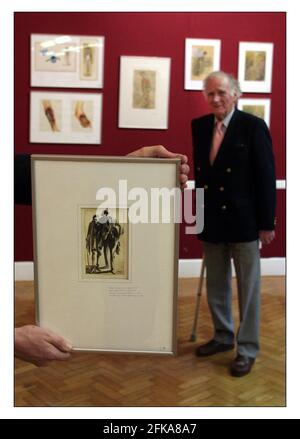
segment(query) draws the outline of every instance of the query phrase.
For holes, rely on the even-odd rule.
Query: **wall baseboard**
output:
[[[21,281],[29,280],[33,280],[34,278],[34,267],[33,262],[27,261],[25,262],[15,262],[15,279],[16,281],[23,280]]]
[[[281,190],[286,190],[286,180],[276,180],[276,189]],[[191,190],[195,189],[195,180],[188,180],[187,183],[187,189],[191,189]]]
[[[261,276],[285,276],[285,258],[283,257],[277,258],[261,258]],[[202,259],[186,259],[179,261],[179,278],[199,277],[202,264]],[[232,271],[234,277],[235,273],[234,267],[232,262]]]
[[[285,258],[281,258],[261,258],[261,272],[263,276],[285,276]],[[202,260],[200,259],[180,259],[179,262],[179,278],[199,277],[201,268]],[[33,262],[15,262],[15,281],[26,280],[34,280],[34,273]],[[233,274],[235,277],[234,267],[233,269]]]

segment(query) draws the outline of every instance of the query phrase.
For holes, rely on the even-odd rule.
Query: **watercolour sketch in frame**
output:
[[[238,109],[247,112],[263,119],[266,123],[269,128],[270,126],[270,113],[271,101],[270,99],[250,98],[241,98],[238,102]]]
[[[273,43],[261,43],[239,42],[239,55],[238,78],[242,92],[253,92],[270,93],[272,89],[272,75],[273,53]]]
[[[102,99],[102,94],[82,93],[72,93],[64,92],[60,93],[52,92],[31,92],[30,99],[30,143],[63,143],[86,144],[101,144],[101,139]]]
[[[80,39],[80,79],[88,81],[96,81],[99,76],[99,68],[101,68],[101,64],[99,67],[99,43],[98,39],[87,38],[85,39]]]
[[[119,128],[168,129],[169,88],[170,86],[170,70],[171,60],[169,58],[122,56],[120,62],[120,79],[119,102]]]
[[[75,350],[175,355],[177,351],[178,263],[179,245],[179,224],[175,211],[180,209],[180,201],[173,196],[162,199],[153,194],[153,183],[160,193],[167,188],[181,194],[178,178],[180,159],[165,159],[84,155],[51,155],[31,155],[33,202],[35,293],[37,323],[58,333],[70,340]],[[142,194],[146,197],[143,209],[140,200],[129,195]],[[104,255],[106,247],[108,259],[106,264]],[[169,211],[168,220],[165,216],[167,207]],[[102,228],[99,223],[104,218]]]
[[[155,109],[156,107],[155,103],[156,87],[156,72],[151,70],[134,70],[133,83],[133,92],[132,107],[138,109]]]
[[[128,279],[128,255],[129,251],[128,246],[129,240],[128,213],[128,209],[122,208],[111,208],[107,207],[99,211],[98,207],[80,207],[81,225],[81,232],[80,236],[81,246],[81,275],[83,279]]]
[[[221,40],[192,39],[189,38],[185,40],[185,89],[190,90],[203,90],[203,81],[213,71],[219,70],[220,64]]]
[[[65,35],[39,34],[31,34],[31,86],[79,88],[103,88],[104,55],[104,37],[81,36]]]

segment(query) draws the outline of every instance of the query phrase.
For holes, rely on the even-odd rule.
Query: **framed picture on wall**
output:
[[[270,93],[272,88],[272,75],[273,53],[273,43],[239,42],[239,53],[238,76],[241,88],[243,92],[255,92]]]
[[[203,80],[212,72],[220,69],[221,40],[203,39],[193,39],[189,38],[185,40],[185,90],[203,90]]]
[[[238,109],[252,114],[263,119],[269,127],[270,125],[270,114],[271,100],[269,99],[260,99],[241,98],[238,102]]]
[[[119,128],[126,128],[157,129],[168,129],[168,124],[169,93],[170,81],[170,72],[171,58],[121,56],[120,63],[119,109]]]
[[[124,157],[53,155],[32,155],[35,292],[37,309],[37,322],[69,339],[77,350],[172,355],[176,354],[177,344],[176,330],[177,326],[178,254],[179,222],[175,221],[174,212],[175,198],[167,196],[163,210],[169,207],[169,219],[165,222],[162,212],[158,214],[158,221],[152,221],[157,207],[161,210],[159,196],[153,205],[153,187],[180,191],[178,180],[180,160]],[[138,203],[131,201],[130,192],[143,194]],[[148,200],[151,205],[146,216],[140,212],[141,202],[148,209]]]
[[[83,36],[61,35],[31,34],[31,86],[57,87],[103,88],[104,46],[104,36]]]
[[[31,92],[30,97],[30,143],[61,143],[84,144],[101,144],[102,99],[102,94],[80,93],[72,93],[64,92],[60,93],[52,92]]]

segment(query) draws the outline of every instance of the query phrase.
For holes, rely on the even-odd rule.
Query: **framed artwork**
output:
[[[239,42],[239,54],[238,77],[242,91],[245,92],[258,92],[267,93],[271,92],[272,86],[272,75],[273,53],[273,43],[265,43]]]
[[[269,127],[270,125],[270,112],[271,100],[269,99],[252,99],[241,98],[238,102],[238,109],[252,114],[263,119]]]
[[[221,40],[205,39],[191,39],[189,38],[185,40],[185,90],[203,90],[203,81],[212,72],[220,69]]]
[[[175,199],[162,203],[161,211],[170,203],[170,221],[164,221],[162,212],[158,214],[158,221],[152,219],[156,208],[152,198],[153,184],[157,190],[166,189],[180,191],[178,184],[179,160],[125,157],[76,156],[56,155],[33,155],[31,160],[32,174],[34,236],[34,256],[36,311],[36,319],[39,324],[53,330],[70,340],[76,350],[172,355],[176,354],[179,222],[174,220]],[[146,208],[154,209],[141,219],[142,199]]]
[[[83,36],[61,35],[31,34],[31,86],[81,88],[103,88],[104,49],[104,37],[100,36]]]
[[[122,56],[120,60],[120,75],[119,98],[119,128],[168,129],[168,117],[171,58],[146,57]]]
[[[84,144],[101,144],[101,139],[102,99],[102,94],[78,93],[31,92],[30,97],[30,143],[61,143]]]

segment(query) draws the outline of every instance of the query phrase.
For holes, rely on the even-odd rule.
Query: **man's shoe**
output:
[[[235,377],[241,377],[246,375],[250,372],[253,365],[255,361],[255,358],[251,358],[243,355],[238,354],[236,358],[233,361],[231,367],[231,375]]]
[[[234,349],[234,344],[227,344],[221,343],[213,339],[207,343],[203,345],[198,346],[198,347],[195,352],[196,355],[200,357],[204,357],[209,356],[222,352],[228,351]]]

